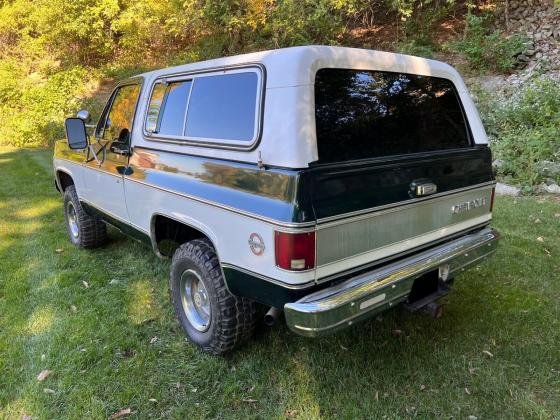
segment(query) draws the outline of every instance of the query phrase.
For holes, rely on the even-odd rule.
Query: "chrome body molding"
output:
[[[383,210],[346,220],[317,227],[317,266],[320,271],[318,278],[327,275],[327,266],[358,257],[367,257],[367,261],[357,263],[352,261],[352,266],[386,257],[387,252],[393,254],[422,245],[490,220],[490,210],[491,184],[483,187],[456,192],[428,200]],[[468,212],[456,214],[451,210],[457,202],[476,200],[480,198],[486,203]]]
[[[278,230],[289,232],[302,232],[313,231],[316,225],[315,221],[307,222],[286,222],[261,215],[223,204],[194,195],[185,193],[159,185],[154,184],[131,176],[127,176],[123,179],[127,182],[133,182],[181,197],[212,206],[238,214],[245,216],[271,224],[279,228]],[[86,169],[91,170],[120,179],[124,177],[99,168],[89,167]],[[57,161],[66,162],[83,167],[83,162],[75,161],[62,157],[56,156]],[[70,171],[58,168],[57,170],[65,172],[71,175]]]
[[[486,228],[478,232],[468,235],[369,272],[352,278],[336,285],[311,294],[293,303],[287,303],[284,307],[287,324],[294,332],[306,336],[320,336],[346,327],[406,300],[415,279],[426,273],[444,266],[449,269],[450,277],[483,260],[496,251],[499,237],[498,232],[490,228]]]
[[[465,231],[460,231],[435,241],[421,245],[415,248],[409,249],[399,253],[389,255],[386,257],[378,259],[369,263],[354,267],[344,271],[335,273],[325,277],[317,278],[317,283],[320,284],[326,283],[343,277],[347,278],[358,272],[362,272],[372,267],[387,263],[393,260],[399,259],[410,255],[413,253],[420,252],[448,241],[453,240],[484,228],[488,226],[488,222],[481,223],[483,224],[473,226]]]

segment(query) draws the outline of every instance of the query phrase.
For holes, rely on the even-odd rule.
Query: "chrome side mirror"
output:
[[[81,119],[84,123],[88,124],[87,123],[91,122],[91,116],[88,110],[82,109],[77,114],[77,118]]]

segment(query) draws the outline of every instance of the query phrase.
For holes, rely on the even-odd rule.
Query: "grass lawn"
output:
[[[445,315],[440,321],[398,309],[333,336],[312,340],[294,335],[283,325],[259,331],[253,341],[225,359],[204,355],[187,342],[173,314],[167,289],[169,262],[157,259],[151,250],[111,229],[109,245],[93,252],[71,247],[64,227],[60,197],[53,186],[50,151],[4,149],[0,151],[0,418],[21,418],[23,414],[38,418],[105,418],[121,409],[130,408],[135,417],[257,417],[261,418],[398,417],[558,418],[560,411],[560,201],[552,198],[497,198],[494,224],[503,234],[500,250],[492,260],[458,277],[455,288],[446,299]],[[45,368],[53,373],[40,383],[36,376]]]

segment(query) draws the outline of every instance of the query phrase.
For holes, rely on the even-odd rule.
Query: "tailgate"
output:
[[[487,224],[491,218],[490,209],[494,182],[491,167],[491,156],[488,147],[481,146],[463,149],[344,163],[317,166],[306,174],[312,190],[312,206],[317,219],[317,279],[323,279],[334,274],[345,272],[431,243],[454,234]],[[437,191],[427,196],[418,196],[413,188],[416,183],[431,183],[437,187]]]

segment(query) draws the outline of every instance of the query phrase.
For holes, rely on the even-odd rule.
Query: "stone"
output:
[[[498,195],[513,196],[520,196],[521,194],[521,190],[517,187],[497,182],[495,189],[495,193]]]
[[[503,86],[505,82],[505,78],[502,76],[481,76],[477,78],[477,81],[483,89],[491,92],[498,90]]]
[[[560,194],[560,186],[556,184],[552,184],[547,186],[547,192],[551,193],[552,194]]]

